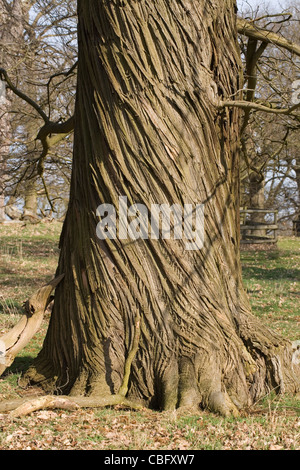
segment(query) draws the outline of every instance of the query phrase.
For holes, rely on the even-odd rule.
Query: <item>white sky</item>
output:
[[[254,11],[259,5],[260,9],[266,9],[263,7],[267,6],[269,10],[279,12],[283,11],[288,3],[290,4],[294,3],[291,1],[289,2],[285,0],[237,0],[238,7],[240,11],[242,10],[246,10],[246,11],[252,8]]]

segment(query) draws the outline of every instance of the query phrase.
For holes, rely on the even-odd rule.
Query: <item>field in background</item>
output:
[[[169,450],[226,449],[234,450],[251,449],[300,449],[300,402],[294,397],[277,397],[271,394],[257,404],[255,408],[237,419],[225,419],[207,412],[200,412],[196,415],[179,411],[164,413],[153,412],[148,410],[136,412],[123,409],[83,410],[68,412],[59,410],[55,411],[42,410],[27,417],[12,420],[6,415],[0,415],[0,450],[17,449],[47,450],[78,449],[124,449],[128,450],[151,449]],[[59,253],[58,246],[61,223],[45,223],[36,225],[0,225],[0,336],[17,322],[22,311],[23,302],[39,287],[54,277]],[[292,340],[300,339],[300,239],[279,239],[278,250],[258,251],[248,250],[241,253],[245,286],[249,294],[254,313],[270,326]],[[0,401],[40,391],[33,389],[23,390],[17,385],[20,376],[40,350],[50,316],[46,316],[42,328],[11,366],[0,379]]]
[[[291,340],[300,340],[300,238],[280,238],[277,249],[242,251],[241,256],[244,282],[249,295],[254,313],[258,316],[271,327]]]

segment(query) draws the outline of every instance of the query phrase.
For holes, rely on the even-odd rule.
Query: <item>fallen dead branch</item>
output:
[[[1,359],[0,366],[0,377],[6,369],[8,367],[12,364],[16,356],[28,343],[38,330],[43,320],[44,314],[47,307],[51,300],[51,295],[53,291],[61,281],[65,275],[61,275],[51,281],[46,285],[39,289],[30,299],[26,301],[24,314],[14,328],[0,338]]]
[[[119,394],[111,395],[104,397],[85,397],[59,396],[47,395],[32,399],[33,398],[23,398],[12,400],[3,401],[0,405],[0,413],[8,413],[11,418],[23,417],[41,409],[63,409],[72,410],[80,408],[100,408],[118,406],[124,406],[135,410],[139,410],[143,409],[143,406],[130,400]]]

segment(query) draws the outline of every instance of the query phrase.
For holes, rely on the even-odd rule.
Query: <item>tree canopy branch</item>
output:
[[[300,56],[300,45],[283,37],[276,33],[258,27],[253,24],[253,22],[250,22],[242,18],[237,18],[237,24],[238,32],[241,34],[254,39],[260,40],[267,43],[270,43],[283,48],[299,56]]]
[[[298,103],[293,106],[289,108],[275,108],[271,106],[267,106],[256,102],[251,102],[239,100],[235,101],[227,100],[229,101],[224,101],[220,103],[220,107],[238,107],[247,110],[251,109],[264,112],[269,113],[284,115],[288,115],[296,117],[300,116],[292,113],[297,109],[300,108],[300,103]]]
[[[0,77],[5,80],[9,89],[17,96],[34,108],[43,119],[44,123],[37,135],[36,140],[40,140],[43,146],[43,150],[39,160],[38,173],[42,177],[43,169],[43,164],[44,160],[47,155],[50,148],[60,142],[65,137],[74,130],[74,115],[65,121],[56,123],[51,121],[43,110],[34,100],[14,86],[8,75],[7,71],[0,67]]]
[[[42,154],[39,159],[38,168],[38,173],[41,177],[43,175],[44,167],[44,161],[51,147],[57,144],[73,131],[74,127],[74,116],[71,116],[67,121],[58,123],[48,122],[41,128],[36,138],[36,139],[41,141],[43,148]]]
[[[49,119],[46,114],[38,104],[28,96],[17,88],[17,87],[13,85],[12,81],[10,79],[6,70],[2,68],[0,68],[0,76],[6,83],[8,87],[15,95],[19,97],[33,107],[38,113],[41,116],[45,123],[49,123]]]

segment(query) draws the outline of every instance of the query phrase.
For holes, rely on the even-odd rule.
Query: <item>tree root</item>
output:
[[[146,408],[142,405],[126,398],[120,394],[115,394],[102,397],[97,397],[63,396],[47,395],[36,398],[23,398],[12,400],[8,400],[0,403],[0,413],[9,413],[9,417],[14,418],[24,417],[36,411],[48,409],[52,409],[77,410],[83,408],[102,408],[118,406],[122,406],[134,410],[142,410]],[[238,416],[239,414],[237,410],[230,407],[224,394],[220,392],[211,394],[209,406],[212,412],[225,416]]]
[[[132,363],[138,350],[140,335],[140,318],[137,316],[135,324],[135,332],[132,346],[125,361],[124,374],[123,380],[120,388],[118,394],[99,397],[90,396],[90,397],[63,396],[47,395],[33,399],[19,399],[0,403],[0,412],[10,412],[10,417],[15,418],[25,416],[35,411],[43,409],[65,409],[72,410],[80,408],[94,408],[115,406],[118,405],[137,410],[143,409],[143,406],[125,398],[128,392],[128,387]],[[42,302],[44,310],[45,308],[45,302]],[[48,295],[49,289],[46,290]],[[44,293],[42,298],[45,298]],[[53,285],[54,280],[51,285]]]
[[[214,392],[210,394],[208,401],[208,408],[213,412],[225,417],[229,417],[231,416],[238,417],[240,413],[237,408],[231,400],[226,392]]]
[[[164,368],[166,375],[160,378],[163,384],[160,391],[163,400],[155,406],[163,404],[162,409],[189,408],[199,409],[199,406],[226,417],[239,415],[239,410],[249,404],[247,400],[247,393],[252,386],[251,399],[255,399],[269,388],[273,387],[281,393],[293,391],[294,387],[294,377],[299,367],[299,342],[293,343],[292,349],[289,354],[284,351],[280,352],[277,343],[272,349],[273,341],[265,344],[256,332],[250,344],[251,336],[247,329],[247,346],[252,352],[253,358],[246,348],[241,352],[241,359],[234,370],[230,368],[224,372],[214,354],[200,354],[194,365],[192,359],[182,359],[180,363],[180,381],[176,367]],[[139,403],[135,397],[143,395],[130,393],[129,384],[133,362],[140,346],[141,328],[141,319],[138,314],[135,320],[134,333],[124,366],[123,379],[115,394],[110,394],[111,391],[100,388],[100,395],[91,391],[89,396],[80,396],[81,390],[74,390],[74,395],[54,395],[50,394],[36,398],[24,398],[0,403],[0,412],[9,413],[12,418],[24,416],[41,409],[60,409],[75,410],[79,408],[98,408],[122,406],[135,410],[143,409],[150,404],[146,401]],[[64,276],[60,276],[38,291],[26,304],[26,314],[12,331],[3,336],[1,340],[5,340],[6,353],[13,359],[15,354],[26,344],[33,335],[37,323],[36,316],[43,318],[44,311],[49,301],[51,293]],[[286,368],[286,373],[282,370],[291,360],[293,369]],[[237,389],[229,386],[233,384],[242,383]],[[231,381],[224,381],[225,372]],[[34,328],[30,322],[35,317]],[[250,348],[254,343],[256,347]],[[284,342],[282,348],[286,346]]]

